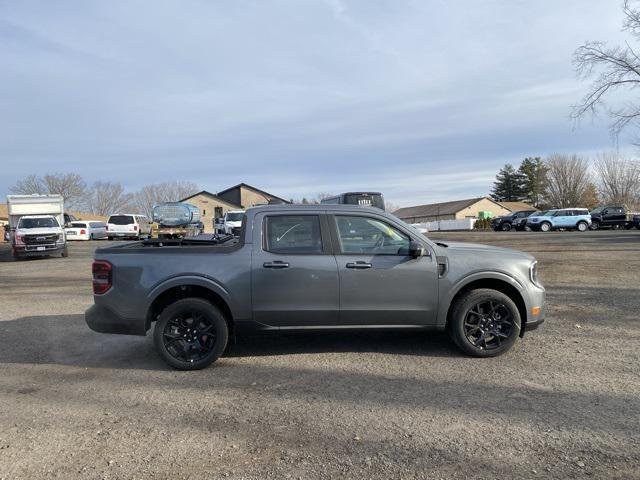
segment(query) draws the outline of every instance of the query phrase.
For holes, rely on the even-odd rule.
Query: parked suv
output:
[[[120,238],[131,238],[138,239],[149,238],[151,235],[151,225],[146,216],[133,214],[119,214],[110,216],[107,223],[107,231],[108,239],[112,240],[117,237]]]
[[[516,227],[516,225],[520,225],[520,220],[525,219],[536,211],[532,209],[530,210],[526,210],[514,212],[509,215],[505,216],[496,217],[491,220],[491,225],[494,231],[509,231]],[[521,228],[524,229],[524,223]]]
[[[584,208],[569,208],[567,209],[558,209],[546,211],[543,215],[533,215],[528,218],[527,222],[527,226],[533,230],[537,230],[547,232],[556,229],[564,229],[569,230],[576,229],[582,232],[587,231],[591,225],[592,221],[588,209]]]

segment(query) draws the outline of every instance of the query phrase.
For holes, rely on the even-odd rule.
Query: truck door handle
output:
[[[372,268],[372,264],[367,262],[362,261],[359,261],[355,262],[350,262],[346,264],[346,268],[355,269],[367,269]]]
[[[267,262],[263,263],[263,267],[266,268],[280,269],[287,268],[289,267],[289,263],[281,261],[275,261],[271,262]]]

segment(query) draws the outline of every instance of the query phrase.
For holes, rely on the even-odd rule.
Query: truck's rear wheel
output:
[[[502,354],[511,348],[520,334],[521,320],[519,311],[513,300],[503,293],[492,289],[476,289],[465,293],[456,299],[448,325],[449,332],[456,345],[467,354],[478,357],[492,357]]]
[[[154,342],[157,350],[166,363],[177,369],[184,370],[195,370],[205,368],[215,361],[225,350],[228,339],[228,326],[224,316],[219,309],[206,300],[198,298],[187,298],[176,301],[164,309],[155,325],[154,336]]]

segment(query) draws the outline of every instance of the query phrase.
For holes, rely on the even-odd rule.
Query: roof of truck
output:
[[[384,213],[389,213],[377,208],[357,205],[345,204],[274,204],[270,205],[262,205],[248,208],[246,212],[278,211],[296,211],[305,210],[322,212],[327,210],[336,211],[355,212]]]

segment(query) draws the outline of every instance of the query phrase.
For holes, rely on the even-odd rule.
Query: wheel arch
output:
[[[228,323],[231,335],[234,329],[234,316],[226,291],[216,284],[211,283],[193,278],[184,278],[179,281],[172,281],[163,287],[157,287],[152,294],[150,303],[147,309],[146,322],[146,330],[149,330],[152,322],[156,321],[158,316],[167,306],[178,300],[185,298],[200,298],[208,301],[220,309]]]
[[[553,223],[551,221],[547,220],[544,220],[539,223],[539,228],[542,229],[542,225],[546,224],[549,225],[550,230],[552,230],[554,227]]]
[[[450,299],[446,312],[446,321],[445,328],[448,328],[449,321],[456,301],[463,295],[469,291],[484,288],[499,291],[508,296],[516,305],[520,314],[521,320],[521,326],[520,337],[524,335],[527,318],[527,308],[525,300],[520,290],[516,287],[517,283],[514,279],[500,278],[497,276],[486,276],[486,277],[470,279],[465,283],[459,286]]]

